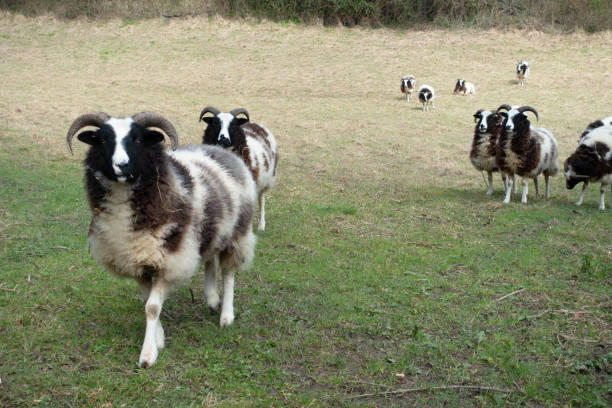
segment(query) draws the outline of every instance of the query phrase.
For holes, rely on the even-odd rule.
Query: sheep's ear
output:
[[[203,117],[201,120],[208,124],[209,125],[210,125],[212,121],[216,116],[210,116],[206,117]]]
[[[97,131],[93,131],[89,130],[91,131],[84,131],[77,135],[78,140],[79,140],[84,143],[91,145],[97,145],[101,144],[101,140],[99,136]]]
[[[236,118],[236,119],[238,126],[240,126],[244,125],[244,124],[249,122],[249,119],[245,118]]]
[[[161,133],[157,131],[151,130],[147,130],[142,137],[142,141],[146,146],[150,146],[161,142],[164,140],[164,135]]]

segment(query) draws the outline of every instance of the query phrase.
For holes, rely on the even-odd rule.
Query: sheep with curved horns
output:
[[[546,186],[546,198],[550,198],[549,177],[558,174],[558,147],[557,142],[552,133],[548,129],[532,127],[525,112],[533,112],[538,120],[538,112],[530,106],[514,107],[503,104],[496,111],[505,117],[497,148],[496,158],[499,169],[507,175],[515,174],[522,177],[522,203],[527,203],[528,186],[527,179],[531,177],[534,181],[537,196],[539,191],[537,178],[539,174],[544,174]],[[513,181],[508,178],[504,203],[509,203]],[[500,112],[504,109],[508,112]]]
[[[71,153],[73,135],[90,146],[84,160],[86,188],[92,215],[88,238],[91,255],[97,262],[117,276],[135,279],[140,286],[145,303],[146,331],[138,365],[144,368],[152,366],[166,341],[160,318],[163,302],[173,289],[189,282],[201,263],[205,263],[205,296],[210,309],[218,309],[220,301],[216,285],[216,271],[221,268],[223,275],[223,296],[220,320],[221,327],[232,325],[233,319],[234,272],[251,266],[256,240],[251,228],[256,187],[247,169],[238,158],[218,147],[198,145],[178,148],[178,135],[170,121],[158,114],[145,112],[126,118],[116,118],[102,112],[80,115],[71,125],[67,134],[67,143]],[[164,133],[171,139],[173,151],[165,151],[163,147]]]
[[[265,231],[265,192],[274,186],[276,179],[276,172],[278,160],[278,147],[274,135],[266,128],[256,123],[250,121],[248,110],[241,108],[235,108],[227,114],[212,106],[207,106],[201,111],[199,120],[207,123],[202,142],[206,144],[222,146],[240,156],[251,172],[255,182],[260,211],[258,230]],[[205,116],[210,113],[214,116]],[[238,117],[244,114],[244,118]]]
[[[516,72],[518,83],[518,85],[522,86],[530,74],[530,69],[529,65],[527,61],[520,61],[517,63]]]
[[[409,75],[409,74],[401,78],[401,87],[400,87],[402,94],[403,92],[406,96],[406,102],[410,101],[412,94],[414,91],[416,87],[416,80],[413,75]]]
[[[498,140],[502,130],[501,126],[503,121],[503,117],[497,113],[489,110],[480,109],[473,115],[476,124],[474,131],[470,153],[470,161],[477,170],[482,171],[486,171],[488,175],[488,186],[487,195],[493,194],[493,172],[498,172],[499,168],[496,161],[496,152]],[[501,173],[504,186],[504,191],[506,186],[506,175]]]
[[[462,95],[475,94],[475,87],[473,83],[465,81],[464,79],[458,79],[455,85],[455,87],[453,93],[457,95]]]
[[[599,210],[605,210],[605,190],[607,185],[612,185],[612,125],[608,126],[600,126],[595,128],[582,137],[574,153],[567,158],[564,164],[564,175],[566,179],[566,187],[571,190],[580,182],[585,182],[578,201],[575,205],[581,205],[583,201],[585,191],[589,182],[600,182],[600,199]],[[610,204],[612,207],[612,192],[611,190]]]
[[[432,108],[435,108],[434,104],[435,94],[433,87],[426,85],[422,85],[418,91],[418,96],[419,100],[423,105],[422,111],[428,111],[430,104]]]

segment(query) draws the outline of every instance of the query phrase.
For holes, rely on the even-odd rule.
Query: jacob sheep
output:
[[[612,126],[612,116],[610,116],[603,119],[597,120],[589,124],[585,130],[581,135],[579,141],[591,131],[599,127],[604,126]]]
[[[518,85],[524,85],[525,80],[526,80],[530,73],[530,69],[529,65],[527,61],[518,61],[516,69],[516,73],[518,81]]]
[[[558,174],[558,151],[557,142],[551,132],[543,128],[536,128],[532,126],[525,112],[533,112],[538,119],[538,112],[533,108],[528,106],[514,107],[503,105],[496,111],[505,117],[497,147],[496,158],[497,164],[501,171],[509,175],[515,174],[522,177],[522,203],[527,203],[527,195],[528,191],[527,178],[533,178],[537,196],[539,192],[537,176],[544,173],[546,198],[550,198],[549,177]],[[512,179],[507,179],[506,192],[504,203],[509,203],[511,190],[513,183]],[[500,112],[503,108],[506,112]]]
[[[473,83],[465,81],[464,79],[458,79],[455,85],[455,87],[453,93],[458,95],[462,95],[475,94],[475,87]]]
[[[255,239],[251,226],[256,189],[246,167],[237,157],[219,147],[198,145],[178,148],[178,137],[172,122],[157,114],[145,112],[124,118],[111,117],[102,112],[81,115],[71,125],[67,134],[68,149],[72,152],[72,137],[78,133],[77,138],[90,146],[84,159],[86,189],[92,214],[88,237],[91,256],[115,275],[136,280],[140,286],[145,303],[146,329],[139,361],[140,367],[146,368],[155,364],[159,349],[164,347],[165,339],[160,317],[163,303],[172,289],[188,283],[201,264],[205,263],[205,295],[209,308],[217,310],[220,301],[216,285],[216,272],[220,267],[223,277],[223,295],[220,319],[221,327],[232,325],[233,319],[234,271],[249,268],[253,258]],[[173,151],[165,151],[163,145],[164,135],[153,128],[161,130],[171,139]],[[88,126],[95,129],[81,131]]]
[[[401,92],[405,94],[406,96],[406,101],[408,102],[411,98],[412,94],[416,87],[416,79],[411,75],[405,75],[401,80]]]
[[[487,195],[493,194],[493,172],[499,171],[496,159],[496,152],[498,139],[501,132],[501,127],[503,118],[499,113],[481,109],[474,114],[476,125],[474,131],[470,153],[470,161],[477,170],[482,171],[486,171],[488,175],[488,186]],[[506,184],[506,175],[501,173],[505,191]]]
[[[433,109],[434,107],[435,92],[432,86],[426,85],[422,85],[418,91],[418,96],[419,100],[423,105],[422,111],[428,111],[430,104]]]
[[[612,126],[601,126],[594,129],[581,139],[573,154],[567,158],[564,164],[564,175],[566,179],[566,187],[571,190],[580,182],[584,183],[579,199],[576,205],[581,205],[583,201],[585,191],[589,182],[600,182],[600,201],[599,210],[605,210],[605,190],[607,185],[612,185]],[[610,204],[612,207],[612,193],[611,191]]]
[[[207,106],[200,112],[200,121],[206,122],[207,126],[204,132],[202,141],[204,144],[219,145],[237,154],[244,162],[251,172],[256,185],[257,196],[260,208],[260,216],[258,230],[263,231],[265,227],[265,198],[264,193],[275,184],[278,159],[278,147],[274,135],[266,128],[256,123],[249,121],[249,112],[243,108],[237,108],[228,113],[222,112],[211,106]],[[204,116],[210,113],[214,116]],[[244,119],[238,116],[244,114]]]

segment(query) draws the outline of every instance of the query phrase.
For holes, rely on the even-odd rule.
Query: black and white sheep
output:
[[[496,153],[498,140],[501,133],[503,118],[500,114],[489,110],[480,109],[473,115],[476,124],[474,130],[470,152],[470,161],[477,170],[482,171],[486,171],[488,175],[488,186],[487,195],[493,194],[493,172],[498,172],[499,168],[496,161]],[[504,185],[504,191],[506,184],[506,175],[501,173]]]
[[[612,126],[612,116],[610,116],[603,119],[601,119],[594,121],[589,124],[585,130],[581,135],[579,141],[588,134],[592,130],[602,126]]]
[[[455,87],[453,93],[457,95],[462,95],[475,94],[475,87],[473,83],[465,81],[464,79],[458,79],[455,85]]]
[[[519,61],[517,64],[516,68],[516,72],[518,83],[518,85],[524,85],[525,80],[527,79],[530,74],[530,69],[529,65],[527,61]]]
[[[532,126],[525,112],[533,112],[538,119],[538,112],[530,106],[514,107],[503,105],[496,111],[505,117],[497,146],[496,159],[498,167],[507,175],[515,174],[522,177],[522,203],[527,203],[528,186],[526,179],[530,178],[534,180],[536,191],[536,197],[539,193],[537,176],[544,173],[546,188],[546,198],[550,198],[549,177],[558,174],[558,147],[557,142],[552,133],[544,128],[536,128]],[[508,177],[506,185],[506,194],[503,203],[509,203],[513,181]],[[508,112],[502,112],[503,108]]]
[[[566,179],[566,188],[573,189],[580,181],[584,183],[579,199],[576,205],[581,205],[583,201],[585,191],[589,182],[600,182],[600,201],[599,210],[605,210],[605,190],[607,185],[612,185],[612,125],[596,127],[581,139],[573,154],[567,158],[564,164],[564,175]],[[612,207],[612,193],[611,191],[610,204]]]
[[[235,271],[249,268],[253,258],[255,242],[252,226],[255,186],[246,166],[234,155],[218,147],[198,145],[178,148],[178,135],[170,121],[158,114],[145,112],[126,118],[114,118],[102,112],[81,115],[72,123],[67,134],[67,143],[71,153],[73,135],[90,146],[84,159],[86,189],[92,214],[88,237],[91,256],[115,275],[136,280],[140,285],[145,303],[146,330],[138,365],[145,368],[156,363],[158,350],[164,347],[164,331],[159,318],[163,303],[172,289],[188,283],[201,264],[205,263],[205,296],[210,309],[218,309],[220,301],[216,285],[217,268],[221,269],[223,276],[223,295],[220,319],[221,327],[230,326],[234,319],[233,304]],[[153,128],[161,130],[171,139],[173,151],[164,151],[163,144],[164,135]],[[95,128],[82,131],[86,126]]]
[[[206,144],[222,146],[240,156],[251,172],[256,185],[257,196],[260,208],[260,215],[258,230],[263,231],[265,227],[265,198],[264,193],[275,184],[278,159],[278,149],[277,142],[273,134],[266,128],[256,123],[249,121],[249,115],[247,110],[243,108],[237,108],[228,113],[222,112],[211,106],[207,106],[200,112],[200,120],[207,123],[202,142]],[[204,116],[210,113],[214,116]],[[244,118],[238,117],[244,114]]]
[[[428,112],[430,104],[432,108],[435,108],[434,104],[435,94],[433,87],[427,85],[423,85],[419,87],[418,94],[419,101],[423,104],[423,110]]]
[[[416,80],[413,76],[408,74],[401,79],[401,92],[405,94],[406,96],[406,102],[410,101],[412,94],[414,91],[416,87]]]

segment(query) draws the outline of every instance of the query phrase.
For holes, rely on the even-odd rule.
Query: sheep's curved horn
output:
[[[533,108],[529,106],[523,106],[519,108],[518,107],[518,111],[522,113],[526,112],[527,111],[533,112],[535,115],[537,120],[539,121],[539,117],[537,111]]]
[[[220,113],[221,113],[218,109],[212,106],[206,106],[201,112],[199,117],[199,121],[202,121],[205,114],[207,113],[211,113],[215,116],[216,116]]]
[[[506,111],[510,111],[512,109],[510,105],[506,104],[503,104],[501,105],[497,108],[496,113],[498,113],[501,109],[505,109]]]
[[[95,112],[91,113],[84,114],[76,118],[70,127],[67,133],[66,140],[70,153],[73,153],[72,145],[71,145],[73,136],[81,129],[88,126],[101,127],[103,123],[104,123],[111,117],[104,112]]]
[[[171,147],[173,151],[178,147],[178,136],[175,128],[169,120],[162,116],[156,113],[150,112],[142,112],[132,116],[132,120],[136,123],[146,128],[155,127],[160,129],[170,138],[171,142]]]
[[[235,108],[229,113],[236,117],[237,116],[240,114],[244,114],[246,117],[248,122],[250,120],[248,111],[244,108]]]

